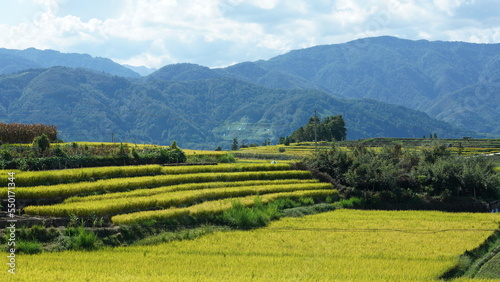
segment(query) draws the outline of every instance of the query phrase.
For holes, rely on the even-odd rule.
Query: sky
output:
[[[338,44],[361,38],[386,35],[415,40],[421,39],[481,43],[500,43],[500,0],[295,0],[1,0],[0,5],[0,48],[15,49],[24,49],[32,47],[40,49],[51,49],[67,53],[85,53],[97,57],[107,57],[119,63],[154,68],[176,63],[193,63],[211,67],[222,67],[245,61],[265,60],[292,50],[327,44]]]

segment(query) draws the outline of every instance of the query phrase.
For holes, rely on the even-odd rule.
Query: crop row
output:
[[[65,183],[72,183],[84,181],[92,181],[96,179],[141,176],[162,174],[162,165],[141,165],[139,166],[122,166],[100,167],[83,168],[59,170],[38,171],[20,172],[16,174],[16,185],[23,187],[27,187],[45,185],[51,185]],[[6,179],[2,179],[0,185],[5,186]]]
[[[256,171],[266,171],[289,170],[291,165],[287,164],[267,164],[246,164],[242,165],[234,164],[222,164],[211,166],[169,166],[163,167],[162,172],[165,174],[184,174],[191,173],[214,172],[233,172]]]
[[[18,172],[16,176],[16,185],[24,187],[28,187],[44,185],[52,185],[64,183],[74,183],[84,181],[92,181],[97,179],[141,176],[165,174],[181,174],[211,172],[233,172],[256,171],[264,171],[287,170],[291,167],[287,164],[247,164],[243,165],[225,164],[210,166],[181,166],[163,167],[159,165],[118,166],[106,167],[79,168],[75,169],[56,170],[42,171]],[[0,178],[0,187],[5,187],[7,184],[7,178]]]
[[[246,181],[224,182],[216,182],[192,183],[176,185],[164,186],[156,188],[146,189],[139,189],[131,191],[111,193],[99,195],[94,195],[83,197],[72,197],[65,200],[64,203],[83,202],[90,202],[108,199],[113,199],[137,197],[148,196],[152,196],[163,193],[180,191],[193,190],[197,190],[213,188],[233,187],[250,186],[279,185],[277,184],[294,184],[317,183],[319,180],[309,179],[300,180],[294,179],[280,179],[278,180],[252,180]]]
[[[228,199],[228,198],[214,201],[209,201],[183,208],[173,208],[162,210],[137,212],[128,214],[117,215],[112,217],[112,222],[115,224],[133,224],[152,220],[161,221],[179,217],[189,216],[200,217],[220,213],[225,211],[232,207],[234,202],[239,202],[245,206],[252,206],[255,201],[255,195]],[[268,203],[281,198],[319,197],[336,196],[338,195],[338,191],[333,189],[323,189],[319,185],[316,190],[302,190],[264,194],[259,196],[263,203]]]
[[[61,197],[65,198],[85,194],[114,192],[132,190],[140,188],[148,188],[187,183],[194,183],[226,181],[263,180],[286,179],[310,179],[311,175],[309,171],[299,171],[290,170],[286,171],[269,171],[247,172],[217,173],[205,173],[174,175],[164,175],[126,178],[119,178],[100,180],[92,182],[84,182],[46,186],[25,187],[17,189],[16,196],[20,199],[31,199]],[[5,197],[7,194],[7,188],[0,189],[0,196]]]
[[[72,214],[80,216],[87,216],[91,214],[102,215],[117,214],[135,210],[142,210],[160,207],[167,208],[174,206],[191,204],[195,202],[234,197],[240,197],[250,195],[286,192],[301,190],[315,190],[332,188],[331,184],[323,183],[308,183],[304,184],[295,184],[256,186],[231,187],[169,192],[155,195],[154,197],[137,197],[131,198],[109,199],[91,202],[79,202],[58,204],[49,206],[29,206],[24,209],[25,213],[33,215],[56,216],[68,216]]]

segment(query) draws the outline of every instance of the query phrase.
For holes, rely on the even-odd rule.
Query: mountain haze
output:
[[[52,50],[40,50],[32,48],[24,50],[13,50],[0,48],[0,74],[8,74],[32,68],[47,68],[57,66],[63,66],[73,68],[83,68],[125,77],[140,77],[140,75],[132,70],[114,62],[110,59],[97,57],[97,59],[86,54],[66,53],[62,53]]]

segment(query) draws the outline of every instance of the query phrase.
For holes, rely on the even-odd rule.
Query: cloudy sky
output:
[[[500,0],[295,0],[1,0],[0,5],[0,48],[21,49],[32,47],[43,49],[52,49],[64,52],[87,53],[91,55],[110,58],[120,63],[158,68],[171,63],[189,62],[211,67],[225,66],[239,62],[267,59],[294,49],[309,47],[314,45],[343,43],[359,38],[388,35],[409,39],[460,41],[479,43],[500,43]]]

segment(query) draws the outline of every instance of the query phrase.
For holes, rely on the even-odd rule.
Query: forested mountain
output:
[[[346,121],[347,137],[351,139],[382,136],[405,137],[420,137],[436,131],[440,137],[451,136],[459,137],[469,134],[458,131],[448,124],[431,118],[426,114],[400,106],[395,106],[369,99],[341,99],[319,90],[273,89],[231,78],[223,77],[186,81],[175,81],[175,74],[167,66],[141,81],[131,81],[124,78],[85,70],[62,67],[53,67],[46,69],[38,69],[0,76],[0,121],[12,122],[55,124],[60,131],[60,139],[69,140],[111,141],[113,137],[117,141],[169,144],[175,139],[182,147],[214,149],[218,146],[228,148],[233,137],[250,142],[262,142],[268,138],[276,142],[280,136],[287,136],[299,127],[305,124],[316,108],[319,116],[342,115]],[[195,67],[196,72],[202,76],[208,69]]]
[[[0,86],[0,121],[56,124],[60,130],[62,139],[111,141],[112,137],[119,141],[144,142],[167,144],[176,139],[181,146],[197,148],[228,147],[233,137],[250,142],[261,142],[269,138],[275,143],[280,136],[289,135],[306,123],[316,109],[321,117],[341,114],[346,122],[348,140],[366,137],[423,137],[435,132],[441,137],[483,136],[472,132],[500,135],[500,44],[475,44],[456,42],[411,41],[389,37],[359,39],[343,44],[318,46],[289,52],[266,61],[246,62],[223,68],[213,69],[193,64],[180,64],[168,65],[144,77],[107,59],[93,58],[88,55],[70,54],[32,49],[22,51],[0,49]],[[61,64],[68,67],[50,67]]]
[[[433,117],[476,131],[500,134],[500,93],[499,89],[500,69],[500,44],[475,44],[459,42],[431,42],[424,40],[414,41],[388,37],[362,39],[342,44],[318,46],[289,52],[266,61],[247,62],[214,71],[221,75],[241,79],[272,88],[282,88],[321,89],[336,97],[349,98],[371,98],[388,103],[401,105],[428,113]]]
[[[62,53],[52,50],[40,50],[32,48],[24,50],[13,50],[0,48],[0,74],[8,74],[32,68],[46,68],[56,66],[63,66],[73,68],[84,68],[100,72],[103,72],[119,76],[130,77],[140,77],[140,75],[132,70],[114,62],[110,59],[97,57],[97,59],[86,54],[66,53]]]

